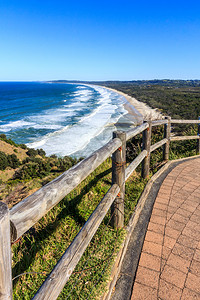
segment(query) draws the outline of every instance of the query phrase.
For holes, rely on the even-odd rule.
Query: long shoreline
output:
[[[114,92],[124,97],[127,101],[124,105],[125,110],[127,110],[127,118],[130,118],[130,122],[136,124],[134,125],[138,125],[140,124],[145,120],[154,120],[163,119],[163,115],[156,108],[154,109],[149,106],[143,102],[140,101],[133,97],[132,97],[125,93],[115,89],[104,86],[86,83],[77,82],[77,83],[68,82],[66,83],[73,84],[79,84],[87,86],[95,86],[109,90]]]
[[[145,120],[153,120],[162,119],[163,117],[163,115],[156,109],[154,109],[142,102],[137,100],[137,99],[130,96],[129,95],[115,89],[109,88],[105,86],[102,86],[105,88],[112,91],[117,93],[122,96],[126,99],[127,103],[124,104],[124,107],[128,112],[134,119],[136,124],[134,125],[138,125],[140,124]]]

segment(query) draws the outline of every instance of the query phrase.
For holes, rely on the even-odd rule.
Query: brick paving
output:
[[[184,162],[175,167],[168,175],[163,182],[156,198],[144,242],[135,279],[131,300],[152,300],[156,299],[165,300],[187,300],[193,300],[200,299],[200,158],[193,160]]]

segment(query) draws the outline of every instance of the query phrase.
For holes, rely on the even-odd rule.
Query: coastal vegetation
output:
[[[19,145],[10,139],[7,139],[5,135],[1,133],[0,138],[0,199],[10,206],[10,207],[20,201],[31,193],[37,189],[50,181],[71,167],[75,164],[83,158],[81,158],[78,160],[74,158],[66,156],[62,158],[54,155],[47,157],[43,149],[37,149],[37,150],[27,147],[23,144]]]
[[[195,119],[197,120],[200,115],[200,80],[155,80],[147,81],[138,81],[118,82],[114,81],[99,83],[97,83],[117,90],[127,94],[132,97],[149,105],[150,107],[159,109],[161,113],[174,119]],[[190,141],[180,141],[175,143],[171,143],[170,148],[170,159],[173,159],[195,155],[196,147],[196,143],[195,139]],[[197,125],[177,125],[172,127],[172,135],[197,135]],[[153,135],[157,137],[158,140],[162,138],[163,132],[162,128],[153,128]],[[157,156],[158,161],[160,160],[159,155],[159,150],[153,156]]]

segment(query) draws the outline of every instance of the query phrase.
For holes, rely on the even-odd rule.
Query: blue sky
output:
[[[200,1],[186,1],[172,0],[148,1],[144,0],[136,1],[108,1],[93,1],[27,0],[0,0],[0,80],[49,80],[53,79],[82,80],[126,80],[149,79],[200,79]]]

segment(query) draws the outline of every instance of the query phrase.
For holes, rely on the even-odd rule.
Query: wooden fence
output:
[[[112,186],[87,221],[49,275],[35,295],[33,299],[44,300],[42,299],[54,300],[58,297],[91,240],[109,209],[111,208],[112,220],[112,224],[114,228],[122,228],[124,225],[124,208],[125,182],[141,162],[142,164],[142,177],[146,179],[149,175],[150,159],[150,153],[163,145],[163,160],[167,161],[169,157],[169,150],[170,142],[175,141],[184,140],[197,139],[197,154],[200,154],[200,120],[172,120],[169,116],[163,120],[149,121],[126,132],[119,131],[113,132],[113,139],[106,144],[87,158],[83,160],[43,187],[19,203],[9,210],[6,204],[0,202],[0,300],[12,299],[12,283],[11,260],[11,243],[18,239],[78,185],[101,164],[112,155]],[[141,153],[134,159],[126,169],[126,141],[141,133],[143,133],[143,144]],[[171,124],[198,124],[198,134],[194,136],[171,136]],[[164,125],[164,135],[162,140],[151,146],[151,139],[152,127]]]

